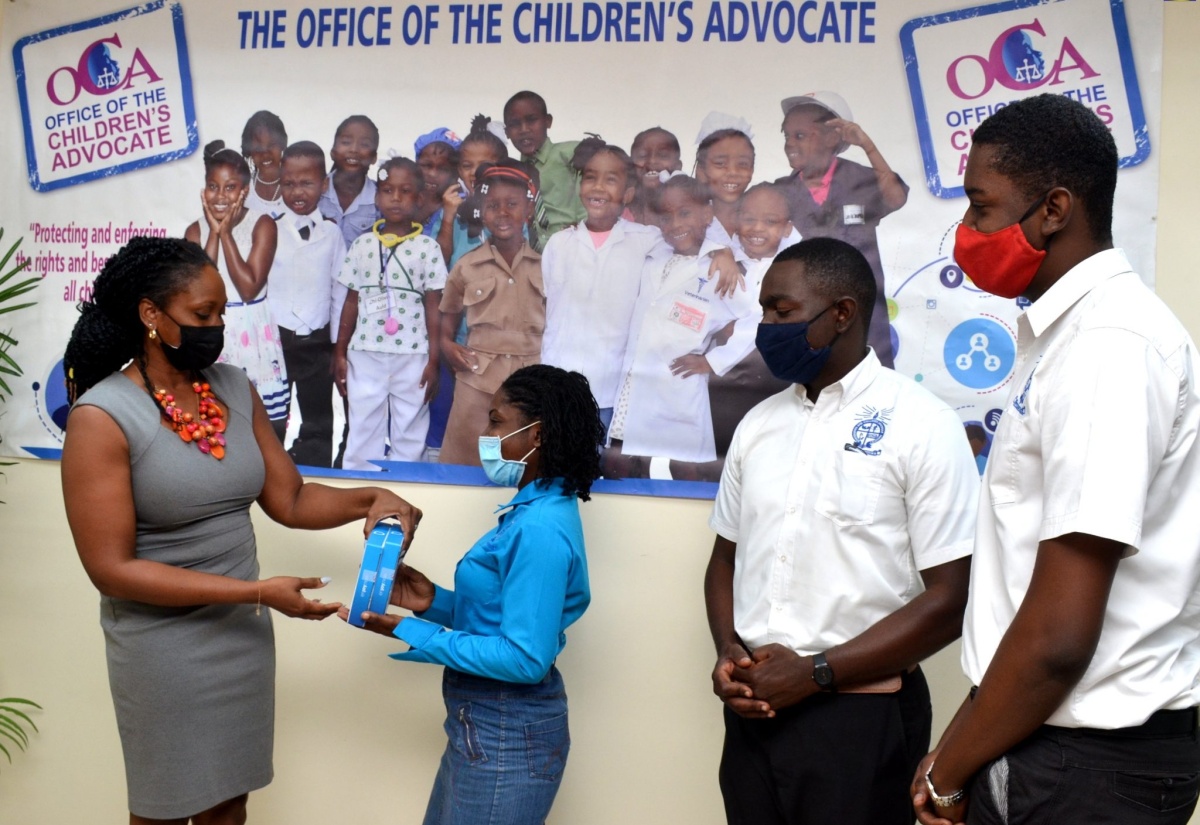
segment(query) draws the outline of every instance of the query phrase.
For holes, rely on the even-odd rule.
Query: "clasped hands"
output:
[[[799,703],[820,690],[812,678],[813,665],[811,657],[803,657],[785,646],[773,643],[758,647],[752,653],[739,643],[729,643],[722,648],[712,675],[714,692],[732,711],[746,718],[773,718],[777,711]]]

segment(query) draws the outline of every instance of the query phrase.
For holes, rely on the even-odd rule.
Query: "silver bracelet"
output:
[[[930,794],[931,800],[936,807],[945,808],[954,806],[962,802],[965,797],[965,789],[959,789],[948,795],[939,795],[932,782],[931,775],[933,768],[932,762],[925,775],[925,782]]]

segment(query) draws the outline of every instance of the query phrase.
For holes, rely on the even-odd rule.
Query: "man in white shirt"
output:
[[[1119,155],[1108,129],[1089,109],[1060,95],[1041,95],[1003,107],[976,130],[964,180],[969,203],[956,239],[955,259],[977,286],[1004,297],[1023,296],[1033,302],[1018,322],[1018,357],[1013,390],[995,434],[984,478],[963,644],[963,670],[976,687],[912,780],[913,801],[922,823],[1186,823],[1195,805],[1200,771],[1196,706],[1200,698],[1200,456],[1200,396],[1195,385],[1197,351],[1182,325],[1139,279],[1112,240],[1111,218]]]
[[[930,735],[930,698],[918,663],[959,636],[966,595],[979,478],[959,416],[914,381],[883,367],[866,342],[876,288],[871,266],[859,251],[841,240],[817,237],[795,245],[777,255],[762,284],[758,348],[773,375],[794,385],[757,405],[742,420],[732,438],[710,524],[718,534],[705,579],[706,605],[719,659],[713,673],[714,691],[725,703],[726,736],[720,775],[728,822],[749,825],[803,825],[833,821],[846,825],[908,825],[913,820],[907,785]]]

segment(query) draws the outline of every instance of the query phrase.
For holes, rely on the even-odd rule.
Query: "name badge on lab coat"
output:
[[[706,312],[678,301],[675,301],[667,314],[668,320],[675,322],[695,332],[702,331],[706,316]]]
[[[388,312],[388,297],[386,293],[380,293],[366,298],[364,302],[365,311],[367,315],[374,315]]]

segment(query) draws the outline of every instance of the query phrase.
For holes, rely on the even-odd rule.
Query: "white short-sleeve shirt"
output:
[[[307,335],[329,325],[337,275],[346,256],[345,240],[337,224],[327,220],[317,211],[303,217],[285,208],[282,216],[276,219],[278,241],[274,259],[268,278],[268,303],[273,321],[279,326],[301,335]],[[303,228],[307,230],[307,239],[300,233]]]
[[[1052,725],[1108,729],[1138,725],[1156,710],[1186,708],[1200,703],[1200,423],[1200,396],[1195,385],[1196,348],[1179,321],[1133,272],[1123,252],[1115,249],[1095,254],[1069,271],[1019,318],[1017,376],[993,441],[983,483],[969,601],[964,623],[963,664],[966,675],[978,685],[1025,596],[1041,541],[1079,532],[1127,544],[1109,596],[1098,646],[1083,677],[1047,722]]]
[[[737,544],[734,574],[734,624],[740,638],[752,648],[778,642],[804,655],[820,652],[857,636],[916,597],[924,589],[920,571],[970,555],[979,489],[978,473],[962,423],[952,409],[913,381],[882,366],[873,351],[840,382],[823,389],[814,405],[798,384],[755,406],[738,425],[729,450],[710,523],[715,532]]]

